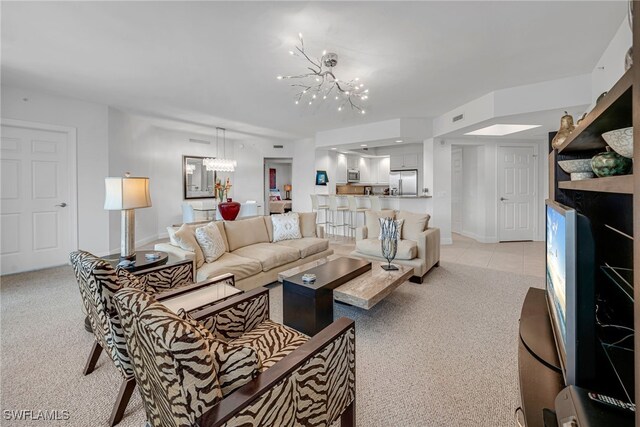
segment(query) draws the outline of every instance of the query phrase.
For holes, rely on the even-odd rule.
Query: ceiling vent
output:
[[[191,138],[190,137],[189,142],[193,143],[204,144],[210,144],[210,141],[198,139]]]
[[[457,115],[452,118],[452,122],[454,123],[464,119],[464,114],[460,114],[458,115]]]
[[[273,148],[276,149],[282,149],[285,147],[282,145],[273,145]]]

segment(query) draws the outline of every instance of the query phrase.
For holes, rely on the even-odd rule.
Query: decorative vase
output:
[[[397,223],[393,218],[379,218],[381,230],[380,236],[382,257],[387,260],[388,264],[380,266],[387,271],[398,270],[397,266],[391,264],[397,253],[397,246],[399,238]]]
[[[237,202],[234,202],[229,198],[227,202],[223,202],[218,204],[218,208],[223,219],[229,221],[235,220],[239,213],[241,206],[241,204]]]
[[[562,116],[561,121],[561,125],[559,130],[553,139],[551,144],[554,149],[558,149],[562,145],[569,135],[575,128],[572,116],[565,111],[565,115]]]
[[[594,173],[599,177],[605,177],[628,174],[632,165],[632,160],[622,156],[611,150],[611,147],[606,147],[607,151],[598,154],[592,158],[591,165]]]

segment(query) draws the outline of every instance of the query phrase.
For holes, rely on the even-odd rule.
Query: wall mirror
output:
[[[215,182],[216,176],[214,171],[207,170],[204,164],[205,157],[187,156],[183,156],[183,177],[184,199],[192,199],[215,198]]]

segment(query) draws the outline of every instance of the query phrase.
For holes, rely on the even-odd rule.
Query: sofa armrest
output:
[[[363,227],[357,227],[356,230],[355,236],[356,240],[364,240],[368,238],[368,228],[365,226],[361,226]]]
[[[148,287],[152,288],[156,293],[185,286],[193,283],[195,278],[194,263],[190,260],[185,260],[179,262],[139,271],[133,273],[139,278],[141,283]]]
[[[424,260],[426,264],[426,270],[428,270],[439,262],[440,258],[440,232],[439,228],[431,227],[419,234],[417,241],[418,257]]]
[[[168,242],[163,243],[159,243],[154,246],[154,250],[165,252],[181,260],[190,260],[195,261],[195,252],[187,251],[177,246],[172,245]]]
[[[318,238],[320,238],[324,239],[325,237],[325,229],[324,225],[319,224],[317,225],[316,226],[316,234]]]
[[[319,391],[317,386],[309,390],[309,394],[326,394],[324,413],[327,417],[325,425],[331,425],[355,403],[355,325],[354,320],[342,317],[338,319],[251,381],[235,391],[197,419],[197,426],[220,427],[231,420],[246,421],[250,420],[253,425],[267,425],[271,413],[268,409],[277,406],[292,405],[295,413],[295,420],[304,425],[317,422],[318,411],[308,411],[308,399],[298,399],[294,393],[306,393],[304,384],[309,376],[324,377],[327,387]],[[333,384],[342,384],[337,387],[328,387]],[[307,420],[304,414],[314,418]]]
[[[158,301],[176,297],[211,285],[221,283],[230,285],[235,287],[235,276],[231,272],[196,283],[193,283],[177,288],[165,290],[155,295],[155,299]],[[188,263],[188,260],[183,262]]]
[[[236,338],[251,330],[256,326],[264,321],[269,319],[269,289],[260,287],[211,306],[202,310],[190,313],[193,318],[199,321],[219,339],[227,340]]]

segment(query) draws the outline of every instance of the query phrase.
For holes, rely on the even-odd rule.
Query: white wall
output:
[[[315,144],[312,138],[295,141],[293,145],[292,184],[292,207],[294,211],[303,212],[307,212],[311,211],[312,207],[310,195],[316,193],[315,179],[316,169],[316,161]]]
[[[2,86],[1,106],[2,110],[1,117],[77,128],[77,207],[69,206],[71,209],[77,208],[78,216],[78,247],[98,255],[106,255],[108,251],[108,213],[104,209],[104,179],[108,171],[108,156],[107,143],[108,139],[107,106],[14,87]]]
[[[624,61],[626,52],[632,44],[632,35],[626,16],[618,30],[599,60],[591,75],[592,93],[591,92],[593,103],[601,93],[609,90],[624,73]]]
[[[276,189],[281,191],[283,198],[285,194],[284,187],[285,184],[292,184],[292,167],[290,163],[283,163],[269,162],[268,159],[265,163],[265,188],[267,188],[269,184],[268,180],[269,174],[269,169],[276,169]]]

